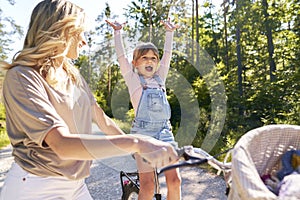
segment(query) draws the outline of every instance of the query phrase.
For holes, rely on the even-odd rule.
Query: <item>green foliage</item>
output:
[[[16,21],[9,16],[4,16],[3,13],[2,9],[0,7],[0,32],[1,36],[0,41],[0,59],[3,60],[7,59],[8,57],[9,52],[12,51],[11,45],[13,42],[15,38],[13,37],[18,37],[18,38],[23,35],[23,31],[21,27],[14,22]],[[14,0],[9,0],[8,2],[13,5],[15,3]]]
[[[213,1],[205,1],[199,8],[199,15],[197,19],[191,4],[195,1],[173,0],[139,0],[131,2],[126,11],[127,22],[124,31],[129,42],[146,41],[151,41],[158,46],[161,53],[164,41],[164,31],[159,20],[165,20],[170,17],[173,22],[180,24],[180,28],[174,34],[174,42],[170,73],[167,79],[167,93],[172,111],[171,123],[173,127],[173,131],[182,144],[191,143],[197,147],[202,145],[212,125],[212,120],[222,119],[221,115],[227,115],[218,140],[212,151],[217,153],[233,146],[243,134],[254,128],[273,123],[300,124],[300,97],[299,93],[300,87],[300,28],[299,0],[265,1],[224,1],[220,10],[214,9]],[[89,49],[81,55],[76,64],[96,95],[97,101],[108,115],[115,118],[124,130],[129,131],[134,114],[129,101],[128,91],[120,74],[112,40],[113,34],[112,28],[103,21],[107,18],[116,20],[107,3],[106,9],[99,14],[95,30],[87,33]],[[217,89],[223,85],[215,78],[217,74],[223,82],[225,95]],[[194,139],[190,143],[186,136],[191,133],[195,133]],[[209,58],[213,61],[215,65],[205,68]],[[0,43],[0,50],[9,47],[8,43]],[[212,107],[226,102],[225,108]],[[125,46],[127,51],[133,50],[132,45]],[[214,131],[219,132],[220,127],[216,126]],[[214,110],[220,111],[215,115]],[[272,72],[271,67],[276,67]],[[262,2],[268,2],[267,6]],[[223,123],[217,122],[217,126]],[[197,49],[200,45],[201,51]],[[199,72],[198,68],[204,71]]]
[[[121,120],[115,119],[116,118],[113,119],[114,121],[125,133],[129,134],[130,133],[131,123],[129,123],[125,121],[125,122]]]
[[[5,125],[5,118],[6,120],[5,113],[5,109],[3,103],[0,103],[0,149],[6,146],[10,143],[6,130]],[[1,82],[2,84],[2,81]]]
[[[10,141],[7,134],[5,127],[2,127],[1,125],[0,130],[0,149],[7,146],[10,142]]]
[[[273,3],[269,3],[267,11],[269,15],[268,22],[273,34],[274,50],[274,59],[276,66],[275,81],[270,79],[269,46],[266,27],[267,22],[261,1],[240,1],[238,6],[224,2],[226,13],[216,12],[212,4],[205,2],[201,7],[199,19],[191,19],[191,11],[188,3],[181,1],[173,1],[170,7],[166,6],[170,1],[160,1],[159,7],[154,4],[149,5],[149,1],[140,0],[131,3],[125,14],[129,21],[127,29],[129,37],[141,33],[140,39],[145,40],[149,39],[150,30],[149,25],[153,28],[160,26],[158,22],[166,16],[170,17],[181,26],[174,38],[174,49],[171,64],[171,74],[167,80],[167,92],[172,111],[171,121],[175,135],[185,132],[189,132],[194,125],[198,126],[196,135],[193,142],[194,146],[201,146],[209,128],[212,118],[212,106],[218,98],[218,94],[209,83],[209,75],[201,74],[194,67],[194,63],[181,53],[192,54],[191,49],[195,53],[196,49],[189,46],[182,46],[187,37],[195,41],[196,31],[200,31],[198,41],[189,44],[194,46],[197,42],[211,57],[215,63],[215,67],[224,82],[226,94],[226,120],[219,139],[213,151],[220,151],[233,146],[240,137],[249,130],[266,124],[277,123],[299,124],[299,74],[299,55],[300,50],[299,45],[299,15],[296,4],[289,0]],[[179,93],[185,96],[195,95],[199,106],[199,122],[182,127],[184,121],[182,117],[184,109],[180,103],[181,101]],[[236,29],[238,24],[241,32],[240,39],[242,72],[241,77],[241,88],[238,87],[238,75],[236,49],[237,40]],[[180,90],[180,87],[176,87],[176,81],[180,80],[181,75],[192,86],[192,90]],[[152,33],[152,38],[161,38],[162,32]],[[199,20],[197,28],[194,20]],[[168,10],[172,10],[172,15],[169,14]],[[192,115],[186,119],[193,119]],[[225,24],[227,35],[225,35]],[[162,37],[159,42],[164,41]],[[176,74],[172,73],[174,68]],[[223,20],[226,15],[226,21]]]

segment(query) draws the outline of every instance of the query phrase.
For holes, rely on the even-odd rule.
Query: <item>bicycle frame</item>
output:
[[[124,181],[126,185],[127,182],[123,179],[124,175],[128,180],[132,182],[132,184],[139,189],[139,185],[137,181],[139,180],[138,177],[138,172],[130,172],[132,173],[121,171],[120,174],[120,178],[122,186],[123,186]],[[137,176],[137,178],[135,180],[131,177],[133,176]],[[122,187],[122,192],[124,192],[124,187]]]
[[[135,195],[139,195],[138,194],[140,188],[139,181],[139,176],[138,172],[132,172],[128,173],[128,172],[121,171],[120,173],[120,177],[122,189],[122,200],[128,200],[131,192],[133,192],[138,193]],[[159,175],[157,172],[157,170],[154,171],[155,190],[154,196],[156,200],[161,200],[160,185],[158,177]],[[132,187],[135,187],[135,189],[132,189]],[[128,192],[129,189],[129,194]]]

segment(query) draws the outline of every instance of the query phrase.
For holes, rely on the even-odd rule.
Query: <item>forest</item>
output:
[[[122,34],[127,56],[131,60],[134,47],[140,41],[155,43],[163,56],[164,39],[165,35],[161,21],[169,18],[172,22],[181,25],[174,34],[173,54],[169,73],[166,84],[168,98],[172,111],[171,123],[176,140],[180,146],[190,144],[201,147],[208,151],[215,153],[232,147],[244,133],[252,129],[269,124],[300,124],[299,84],[300,72],[300,0],[223,0],[221,5],[214,5],[212,0],[201,1],[197,0],[136,0],[131,2],[124,12],[126,23]],[[105,9],[99,12],[96,22],[96,26],[86,33],[88,46],[74,62],[90,85],[98,102],[107,114],[115,119],[122,129],[129,132],[134,113],[131,105],[127,88],[121,75],[114,48],[112,28],[106,24],[105,19],[118,20],[116,13],[112,13],[108,2]],[[0,37],[0,59],[7,59],[9,47],[9,40],[5,37]],[[7,36],[12,33],[6,33],[0,25],[0,31]],[[21,27],[15,26],[17,33]]]

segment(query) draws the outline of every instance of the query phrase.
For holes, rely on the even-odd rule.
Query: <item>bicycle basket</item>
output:
[[[267,125],[250,131],[241,137],[235,146],[232,152],[232,169],[231,174],[232,182],[228,198],[230,200],[250,200],[257,199],[261,200],[268,199],[268,200],[277,199],[277,196],[268,189],[261,179],[261,175],[276,173],[281,167],[281,157],[286,151],[294,149],[300,149],[300,126],[294,125]]]

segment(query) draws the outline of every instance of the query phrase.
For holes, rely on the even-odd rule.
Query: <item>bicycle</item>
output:
[[[231,162],[227,162],[230,154],[230,149],[223,153],[219,154],[215,156],[212,156],[208,153],[202,149],[190,146],[185,146],[177,150],[178,156],[184,160],[176,164],[171,165],[163,168],[154,170],[155,185],[155,189],[154,198],[157,200],[161,200],[160,186],[158,176],[164,172],[171,169],[183,167],[189,167],[198,166],[207,163],[211,166],[218,171],[216,175],[220,175],[220,172],[222,172],[224,176],[227,185],[226,194],[228,194],[230,186],[230,182]],[[122,189],[122,200],[133,200],[138,199],[138,195],[140,187],[139,184],[139,179],[138,172],[128,172],[120,171],[120,177]],[[225,153],[228,153],[225,157],[223,163],[216,158]]]

